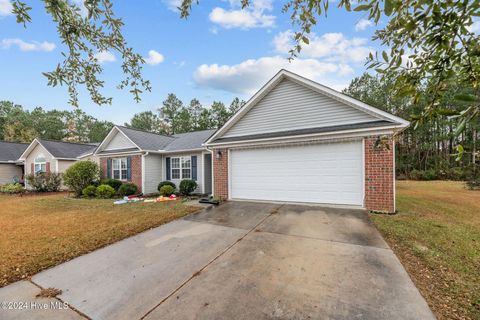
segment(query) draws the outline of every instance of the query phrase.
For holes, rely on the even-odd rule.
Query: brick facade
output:
[[[134,155],[129,157],[131,157],[131,182],[133,183],[138,187],[138,191],[142,193],[142,162],[141,155]],[[108,158],[101,158],[100,161],[100,166],[102,174],[102,175],[105,179],[107,176],[107,159],[110,159]]]
[[[228,149],[215,149],[212,155],[214,178],[214,196],[218,197],[222,199],[228,199]],[[218,152],[221,152],[221,156],[217,159]]]
[[[364,206],[367,210],[392,213],[395,212],[394,167],[394,143],[391,137],[386,140],[381,140],[385,143],[376,147],[377,136],[365,137],[365,191]],[[213,161],[214,179],[214,195],[223,199],[228,199],[228,149],[215,149],[212,157]],[[217,160],[217,152],[221,151],[221,157]],[[385,144],[390,146],[386,149]]]
[[[375,146],[377,140],[377,136],[365,138],[365,194],[364,205],[366,209],[373,211],[386,212],[391,213],[395,212],[394,167],[394,143],[391,136],[384,142],[390,147],[388,148],[384,145]]]

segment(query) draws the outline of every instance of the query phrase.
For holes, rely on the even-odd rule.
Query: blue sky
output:
[[[171,91],[186,103],[195,97],[208,106],[214,99],[228,104],[237,96],[246,100],[282,67],[337,89],[343,89],[353,78],[365,72],[364,60],[370,51],[375,51],[378,45],[370,41],[375,26],[365,20],[365,14],[338,10],[332,2],[327,18],[322,18],[318,26],[314,27],[311,43],[292,64],[287,61],[291,40],[291,25],[288,14],[281,13],[282,2],[269,0],[255,0],[247,11],[241,11],[238,5],[240,1],[202,1],[194,7],[191,17],[186,21],[179,18],[175,5],[178,0],[125,0],[114,2],[114,12],[125,21],[124,34],[129,44],[149,62],[144,68],[144,76],[152,82],[152,92],[143,94],[141,103],[135,103],[129,93],[115,89],[121,77],[119,53],[101,53],[104,70],[102,77],[107,83],[103,93],[114,98],[112,105],[100,107],[92,103],[86,94],[81,95],[80,104],[82,109],[95,117],[121,124],[131,118],[134,113],[156,109]],[[69,109],[67,91],[64,87],[50,88],[41,72],[52,70],[61,59],[62,46],[58,39],[54,25],[44,10],[41,1],[27,1],[32,7],[32,23],[23,28],[9,12],[9,0],[0,0],[0,100],[11,100],[29,109],[39,106],[49,109]]]

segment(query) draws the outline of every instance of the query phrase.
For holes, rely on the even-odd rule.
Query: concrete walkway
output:
[[[31,282],[22,281],[0,289],[0,301],[27,301],[47,303],[54,302],[53,307],[43,309],[15,310],[0,310],[0,319],[252,319],[435,319],[422,297],[395,256],[361,210],[323,208],[306,206],[240,202],[230,202],[132,237],[40,273],[33,277]],[[64,292],[56,299],[34,299],[40,288],[59,288]],[[59,309],[59,303],[68,302],[70,309]]]

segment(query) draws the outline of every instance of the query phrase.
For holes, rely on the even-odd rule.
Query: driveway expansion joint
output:
[[[277,213],[280,208],[286,204],[281,204],[280,206],[276,207],[272,210],[247,232],[221,252],[214,258],[190,277],[163,299],[140,318],[140,320],[144,319],[167,300],[179,291],[193,279],[198,276],[209,266],[217,260],[231,249],[248,235],[256,230],[258,226],[264,222],[268,218],[273,215]],[[203,223],[209,223],[208,221]]]

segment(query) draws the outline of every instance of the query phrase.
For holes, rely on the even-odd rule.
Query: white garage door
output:
[[[254,149],[232,150],[230,154],[230,198],[235,199],[267,200],[280,201],[320,203],[331,204],[363,205],[363,178],[362,141],[329,143],[309,145]]]

